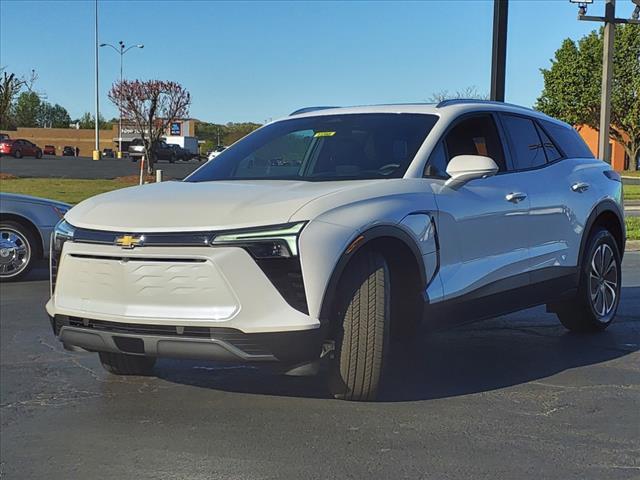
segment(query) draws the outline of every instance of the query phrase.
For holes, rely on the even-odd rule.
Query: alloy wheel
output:
[[[618,267],[615,256],[610,246],[606,244],[600,244],[592,256],[589,278],[590,296],[593,309],[600,319],[603,321],[615,306],[618,298]]]
[[[17,275],[25,269],[29,263],[31,256],[31,248],[26,238],[18,231],[3,227],[0,231],[0,277],[12,277]]]

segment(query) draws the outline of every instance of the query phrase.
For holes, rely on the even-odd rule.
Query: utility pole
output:
[[[605,0],[605,14],[603,17],[597,16],[587,16],[587,5],[593,2],[593,0],[569,0],[573,3],[578,3],[579,8],[578,20],[587,21],[603,22],[604,24],[602,81],[601,86],[601,104],[599,128],[598,157],[608,163],[611,163],[611,149],[609,148],[611,107],[611,94],[613,75],[613,67],[615,32],[615,28],[616,24],[640,24],[637,16],[640,9],[640,2],[637,0],[631,0],[636,6],[632,19],[621,19],[615,17],[615,0]]]
[[[504,102],[505,96],[506,58],[507,40],[508,8],[508,0],[494,0],[493,31],[491,78],[490,99],[494,101],[499,101]]]
[[[100,160],[99,134],[99,66],[98,27],[98,0],[95,0],[95,145],[93,153],[93,160]]]

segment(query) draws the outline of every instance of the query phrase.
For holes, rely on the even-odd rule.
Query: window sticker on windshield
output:
[[[314,134],[314,137],[330,137],[335,135],[337,133],[334,131],[319,131]]]

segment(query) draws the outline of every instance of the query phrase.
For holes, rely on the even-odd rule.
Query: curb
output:
[[[625,250],[627,252],[632,252],[640,251],[640,240],[628,240],[626,241]]]

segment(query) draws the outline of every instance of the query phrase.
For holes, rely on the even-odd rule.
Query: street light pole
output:
[[[95,145],[93,155],[93,160],[99,160],[100,156],[99,137],[99,69],[98,24],[98,0],[95,0]]]
[[[579,4],[579,9],[578,20],[587,21],[603,22],[604,24],[602,81],[601,86],[601,100],[599,130],[598,151],[598,157],[608,163],[611,163],[611,149],[609,148],[611,108],[611,94],[613,75],[614,44],[615,38],[615,28],[616,24],[634,24],[639,25],[638,14],[640,11],[640,0],[631,0],[636,6],[631,19],[623,19],[615,17],[615,0],[605,0],[605,16],[587,16],[587,6],[593,2],[593,0],[570,0],[570,2]]]
[[[118,134],[119,136],[118,155],[122,157],[122,104],[123,100],[122,93],[123,71],[124,43],[121,41],[119,42],[120,48],[120,91],[119,114],[119,123]]]
[[[116,48],[114,45],[105,43],[100,44],[100,47],[110,47],[120,55],[120,84],[122,87],[123,78],[123,58],[126,53],[133,48],[144,48],[144,44],[138,44],[125,48],[125,45],[123,41],[118,41],[119,48]],[[121,87],[120,92],[121,96],[119,102],[119,114],[118,143],[119,141],[118,147],[119,155],[123,154],[122,153],[122,105],[123,101],[122,94],[122,89]]]
[[[508,0],[494,0],[493,32],[492,53],[491,78],[490,100],[504,102],[505,98],[506,55],[507,45],[508,4]]]
[[[609,147],[609,131],[611,112],[611,92],[613,72],[613,60],[615,33],[615,24],[613,21],[615,18],[615,0],[605,0],[604,44],[603,45],[603,62],[601,96],[601,108],[598,149],[599,157],[607,163],[611,164],[611,150]]]

